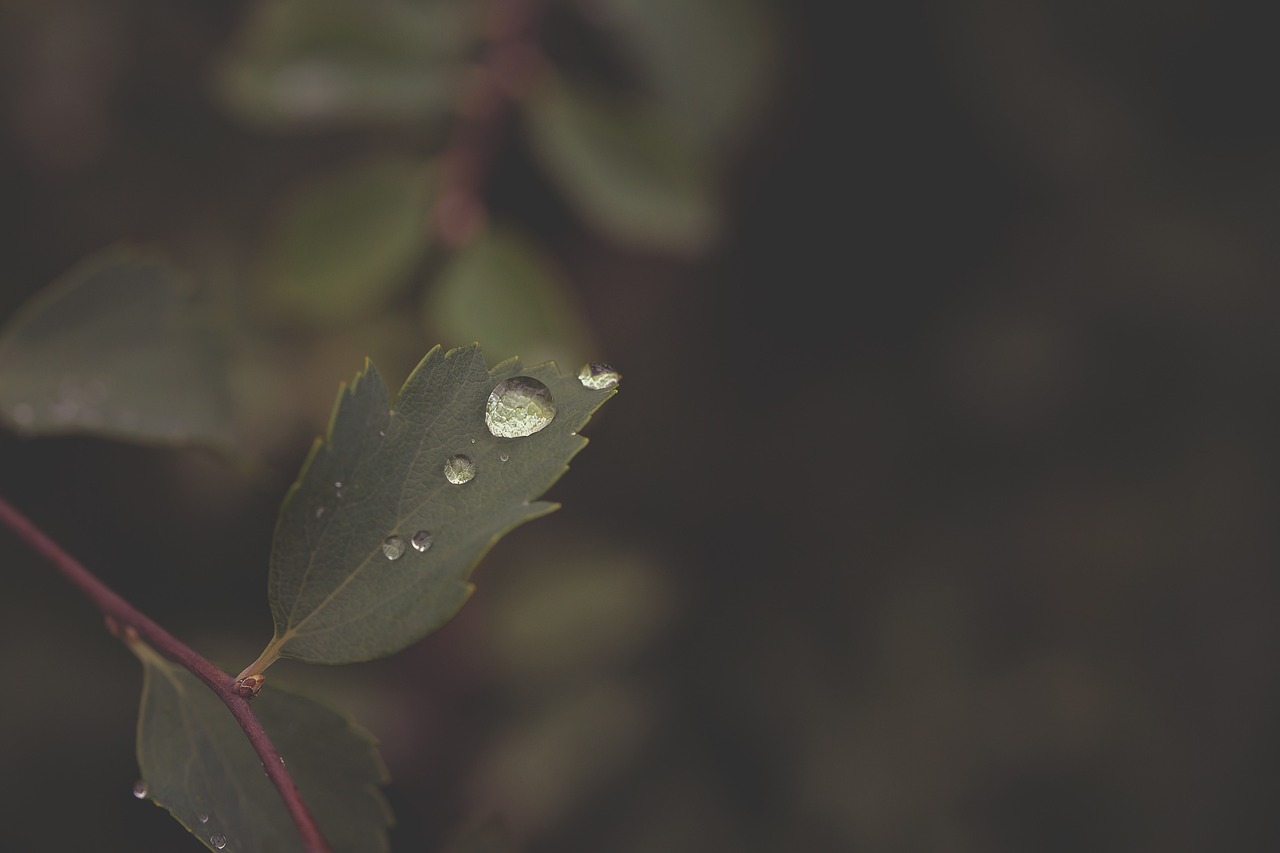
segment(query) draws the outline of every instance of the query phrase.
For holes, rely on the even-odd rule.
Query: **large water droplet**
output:
[[[148,786],[145,780],[140,779],[134,783],[132,791],[134,796],[139,799],[145,799],[148,793]]]
[[[449,482],[458,485],[465,484],[475,477],[476,465],[470,458],[464,455],[455,455],[447,460],[444,466],[444,475]]]
[[[622,375],[609,365],[598,362],[585,364],[578,373],[578,377],[582,385],[592,390],[603,390],[612,387],[618,383]]]
[[[393,561],[399,559],[404,553],[406,549],[405,540],[401,536],[393,534],[385,539],[381,546],[383,552],[387,559]]]
[[[497,437],[512,438],[528,436],[546,427],[555,416],[556,408],[550,391],[544,383],[530,377],[521,376],[508,379],[497,385],[490,394],[486,406],[485,421],[490,432]]]
[[[424,552],[428,550],[433,543],[433,537],[431,533],[425,530],[420,530],[414,534],[411,540],[412,545],[418,552]]]
[[[221,850],[227,846],[227,840],[225,835],[217,834],[210,837],[210,842],[216,849]]]

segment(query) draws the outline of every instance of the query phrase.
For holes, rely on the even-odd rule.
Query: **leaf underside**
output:
[[[220,699],[189,672],[169,662],[140,642],[133,649],[144,665],[144,682],[137,732],[137,756],[150,799],[167,810],[210,849],[218,849],[212,838],[226,838],[225,850],[245,853],[302,853],[303,846],[280,798],[244,734]],[[387,828],[393,820],[380,788],[388,779],[373,737],[342,714],[318,702],[273,683],[255,699],[253,709],[287,764],[288,770],[335,853],[380,853],[388,850]]]
[[[86,433],[148,443],[197,443],[228,447],[232,442],[227,346],[213,326],[207,307],[194,298],[193,284],[159,257],[127,247],[113,247],[83,262],[31,300],[11,318],[0,337],[0,414],[21,431],[33,434]]]
[[[260,662],[265,666],[278,656],[325,664],[356,662],[392,654],[446,623],[470,596],[470,571],[498,538],[520,524],[554,510],[557,505],[536,500],[567,470],[569,460],[588,443],[577,431],[616,389],[595,390],[584,387],[575,376],[562,376],[553,362],[524,369],[516,358],[488,369],[478,345],[448,351],[433,348],[410,376],[394,402],[372,363],[340,392],[326,439],[318,441],[281,508],[271,552],[269,595],[276,634]],[[522,438],[497,438],[485,424],[486,402],[495,386],[512,377],[530,377],[547,385],[557,411],[547,427]],[[445,463],[454,456],[466,456],[476,465],[474,478],[458,486],[445,477]],[[390,560],[383,545],[397,536],[404,552]],[[430,547],[422,551],[411,544],[416,534],[430,535]]]

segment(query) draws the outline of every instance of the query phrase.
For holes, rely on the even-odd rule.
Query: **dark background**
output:
[[[622,389],[586,429],[592,442],[550,494],[564,509],[508,536],[477,570],[478,594],[446,629],[385,662],[307,674],[379,735],[392,773],[393,850],[437,850],[460,830],[495,818],[528,851],[1268,850],[1280,843],[1271,796],[1277,760],[1275,416],[1280,127],[1274,92],[1280,60],[1251,3],[980,1],[963,3],[781,4],[787,50],[777,72],[783,93],[730,184],[728,238],[701,258],[676,258],[609,245],[572,216],[515,140],[503,146],[487,190],[494,211],[529,223],[565,261],[606,359],[625,374]],[[202,74],[234,33],[245,4],[186,0],[32,4],[0,2],[0,317],[83,257],[122,237],[190,248],[193,234],[244,235],[287,181],[367,142],[360,134],[260,135],[235,124],[207,99]],[[24,439],[0,430],[0,490],[116,589],[229,669],[251,659],[271,632],[262,583],[276,507],[341,381],[360,365],[355,349],[282,337],[311,371],[295,417],[255,436],[273,476],[249,483],[215,455],[71,438]],[[130,797],[138,666],[77,595],[10,535],[2,533],[0,823],[13,851],[195,849],[178,825]],[[555,601],[596,575],[619,578],[563,621],[576,632],[528,652],[502,622],[529,600]]]

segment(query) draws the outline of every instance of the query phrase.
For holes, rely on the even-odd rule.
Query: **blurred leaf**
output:
[[[494,819],[468,828],[456,834],[452,841],[445,846],[446,853],[517,853],[518,848],[509,831],[500,820]]]
[[[535,154],[590,226],[621,243],[662,250],[694,252],[704,249],[716,236],[721,219],[714,175],[709,164],[661,113],[645,102],[624,100],[569,86],[564,80],[550,75],[524,100],[526,125]]]
[[[286,853],[304,850],[297,831],[258,757],[226,707],[204,684],[142,643],[131,646],[144,665],[144,684],[138,723],[138,758],[148,797],[164,808],[211,849],[218,849],[211,839],[223,835],[228,852]],[[390,809],[379,789],[388,779],[373,737],[343,715],[311,699],[271,683],[254,701],[254,711],[282,757],[308,806],[336,853],[370,853],[388,850],[387,827],[392,823]]]
[[[650,557],[613,540],[600,540],[581,534],[539,549],[502,580],[483,608],[482,636],[503,675],[546,685],[554,676],[576,676],[621,665],[655,643],[670,627],[680,604],[677,591]]]
[[[530,364],[553,359],[569,365],[585,362],[595,349],[589,329],[563,270],[538,244],[511,229],[497,229],[487,233],[464,247],[433,282],[425,300],[426,327],[442,339],[483,340],[491,350],[515,353]]]
[[[385,305],[404,284],[428,246],[428,215],[434,190],[430,168],[409,160],[377,158],[326,176],[305,187],[283,205],[259,262],[257,274],[263,308],[269,315],[321,325],[350,323],[352,316],[371,312]]]
[[[682,133],[705,150],[713,152],[735,144],[767,104],[773,93],[779,57],[778,23],[771,7],[760,0],[577,0],[591,18],[616,34],[650,92]]]
[[[226,342],[214,331],[208,306],[196,300],[192,282],[156,255],[125,247],[112,247],[79,264],[20,308],[0,333],[0,414],[21,431],[33,434],[87,433],[140,442],[231,444]]]
[[[567,470],[567,462],[587,444],[577,431],[615,390],[590,390],[549,363],[525,369],[513,358],[488,371],[480,349],[474,345],[447,352],[435,347],[407,380],[393,406],[384,383],[370,363],[339,395],[326,439],[317,443],[282,506],[272,549],[269,590],[276,635],[253,668],[260,671],[279,655],[318,664],[364,661],[393,653],[447,622],[470,595],[470,571],[497,539],[518,525],[556,509],[555,503],[533,502]],[[543,384],[551,399],[535,396],[534,404],[550,402],[555,408],[551,421],[530,435],[500,438],[486,423],[491,396],[519,376]],[[508,415],[500,408],[506,427],[531,424]]]
[[[475,34],[469,5],[461,2],[413,2],[409,0],[265,0],[255,7],[241,34],[238,48],[220,65],[214,81],[217,94],[230,109],[245,119],[269,126],[316,126],[374,122],[419,123],[444,115],[456,99],[462,65]]]
[[[522,718],[499,735],[475,764],[466,787],[472,799],[497,810],[522,837],[544,832],[613,781],[635,761],[654,732],[658,711],[654,697],[643,685],[621,678],[591,681],[570,690],[558,691],[545,702],[522,703]]]

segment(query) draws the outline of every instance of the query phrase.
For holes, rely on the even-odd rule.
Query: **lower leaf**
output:
[[[167,661],[144,643],[132,647],[144,666],[144,683],[138,723],[137,753],[146,796],[163,807],[210,849],[238,853],[302,853],[303,845],[275,787],[266,776],[258,756],[221,700],[189,672]],[[335,709],[272,683],[254,701],[253,709],[287,764],[287,768],[335,853],[375,853],[388,850],[387,829],[393,820],[380,788],[388,779],[373,736]]]

